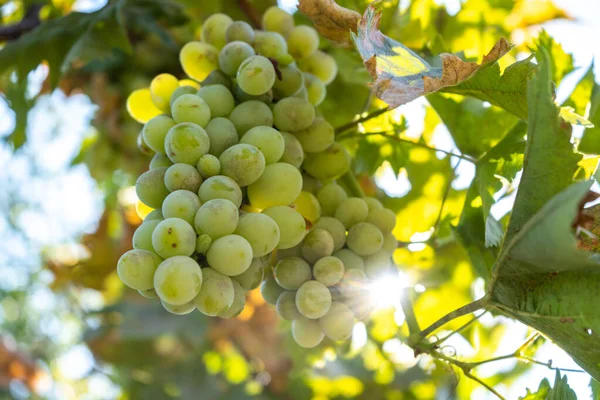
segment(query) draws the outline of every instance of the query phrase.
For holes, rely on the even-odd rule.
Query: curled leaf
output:
[[[404,45],[384,35],[379,29],[382,13],[382,6],[379,2],[369,5],[359,23],[357,34],[352,34],[355,45],[367,69],[374,79],[373,86],[375,94],[393,108],[411,101],[423,95],[437,91],[443,88],[460,84],[470,78],[480,69],[492,64],[509,51],[511,47],[510,43],[505,39],[498,41],[488,54],[484,56],[481,63],[467,62],[452,54],[441,54],[442,68],[433,68],[424,60]]]
[[[358,22],[361,17],[359,13],[340,6],[333,0],[300,0],[299,5],[299,9],[311,19],[315,25],[315,28],[325,37],[346,46],[351,45],[349,31],[356,31]]]

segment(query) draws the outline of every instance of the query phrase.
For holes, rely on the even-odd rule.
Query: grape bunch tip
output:
[[[202,25],[201,40],[185,44],[180,53],[181,66],[188,77],[181,79],[169,74],[158,74],[146,89],[135,90],[126,101],[129,114],[144,125],[137,142],[143,154],[154,154],[149,167],[136,181],[136,193],[141,202],[153,209],[133,234],[133,249],[120,256],[116,270],[123,283],[147,298],[157,298],[168,312],[182,316],[197,310],[206,315],[232,319],[243,311],[247,292],[258,288],[267,302],[275,306],[280,318],[292,321],[292,336],[299,346],[313,348],[326,337],[334,341],[349,339],[356,321],[367,319],[374,306],[369,296],[369,283],[392,270],[392,254],[398,244],[392,233],[396,216],[376,199],[351,197],[335,181],[350,168],[350,156],[344,147],[335,142],[334,129],[315,109],[326,98],[326,86],[333,81],[338,71],[334,58],[319,49],[319,35],[311,26],[295,26],[291,15],[273,6],[263,14],[263,30],[254,30],[250,25],[221,13],[210,16]]]

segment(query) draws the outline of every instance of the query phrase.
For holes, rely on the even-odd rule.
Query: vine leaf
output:
[[[590,180],[571,184],[581,156],[574,152],[564,122],[560,121],[557,108],[552,99],[551,71],[547,50],[540,49],[540,71],[531,81],[528,88],[529,118],[523,173],[504,244],[494,268],[489,286],[490,305],[532,327],[555,342],[571,355],[579,365],[596,378],[600,378],[600,315],[597,311],[597,305],[600,300],[600,262],[589,253],[578,248],[573,229],[574,222],[579,218],[582,205],[594,181]]]
[[[300,0],[298,9],[308,16],[313,22],[318,32],[327,38],[345,46],[351,45],[349,32],[357,30],[357,24],[361,17],[359,13],[340,6],[333,0]]]
[[[382,2],[377,2],[369,5],[359,23],[357,34],[351,34],[356,47],[368,71],[374,79],[373,88],[377,96],[392,108],[409,102],[421,96],[438,91],[443,88],[460,84],[470,78],[479,70],[494,63],[509,51],[511,46],[506,39],[501,39],[483,59],[482,63],[466,62],[452,54],[440,54],[442,68],[433,68],[423,59],[404,45],[386,36],[379,30],[382,14]]]
[[[594,127],[587,128],[584,132],[584,134],[578,147],[579,151],[591,154],[600,154],[600,85],[594,82],[592,91],[591,104],[589,114],[589,119],[594,125]]]
[[[560,373],[557,369],[556,373],[554,387],[551,387],[547,379],[543,379],[540,383],[538,390],[534,393],[528,392],[526,396],[520,398],[520,400],[577,400],[576,393],[568,386],[567,376],[565,375],[561,377]]]

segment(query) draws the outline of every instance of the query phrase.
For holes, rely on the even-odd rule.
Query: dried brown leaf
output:
[[[350,47],[351,43],[349,32],[357,30],[357,24],[361,17],[359,13],[340,6],[333,0],[300,0],[299,5],[299,9],[311,19],[319,33],[325,37],[342,45]]]

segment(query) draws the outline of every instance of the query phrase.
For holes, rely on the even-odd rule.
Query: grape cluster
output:
[[[205,315],[232,318],[243,310],[246,292],[260,287],[266,301],[275,305],[282,318],[293,321],[293,337],[303,347],[315,347],[325,335],[334,340],[348,339],[355,321],[367,318],[371,309],[368,293],[369,282],[391,268],[391,255],[397,243],[391,233],[396,216],[374,198],[352,198],[334,181],[349,170],[350,157],[344,147],[335,142],[333,127],[314,110],[325,98],[326,85],[334,79],[338,69],[332,57],[318,50],[319,34],[309,26],[295,26],[292,16],[273,6],[263,15],[263,32],[242,21],[233,21],[225,14],[214,14],[203,23],[201,41],[187,43],[180,52],[180,62],[189,79],[179,79],[167,73],[156,76],[148,88],[133,92],[126,103],[131,116],[145,124],[138,140],[141,151],[153,155],[149,170],[140,176],[135,184],[138,200],[153,209],[133,235],[133,249],[121,256],[116,269],[122,281],[145,297],[159,299],[166,310],[183,316],[197,309]]]

